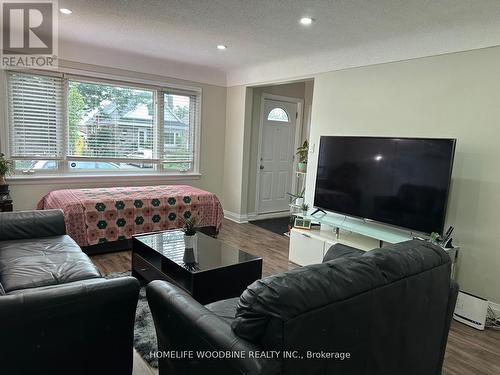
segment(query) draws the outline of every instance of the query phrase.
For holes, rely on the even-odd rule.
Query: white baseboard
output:
[[[224,217],[227,219],[237,223],[246,223],[250,220],[260,220],[291,216],[289,211],[260,214],[257,214],[254,212],[246,214],[239,214],[228,210],[224,210]]]
[[[249,221],[256,220],[257,220],[257,216],[259,216],[254,212],[250,213],[249,214],[248,212],[247,217]]]
[[[258,214],[254,212],[255,213],[249,213],[247,216],[248,220],[259,220],[270,219],[274,218],[287,217],[291,215],[289,211],[287,209],[287,211],[268,213]]]
[[[227,219],[237,223],[247,223],[248,221],[248,215],[246,214],[240,214],[229,211],[228,210],[224,210],[224,217]]]

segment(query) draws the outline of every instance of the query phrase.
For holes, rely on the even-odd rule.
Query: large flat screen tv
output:
[[[452,139],[398,138],[338,136],[322,136],[320,141],[314,203],[315,207],[346,215],[367,219],[424,233],[443,232],[456,140]]]

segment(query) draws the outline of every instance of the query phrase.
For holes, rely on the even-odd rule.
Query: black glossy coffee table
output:
[[[175,284],[188,292],[199,302],[204,304],[223,299],[239,296],[248,285],[262,277],[262,259],[226,244],[217,239],[208,236],[202,233],[197,233],[197,243],[194,250],[185,250],[184,234],[180,229],[161,232],[134,236],[132,252],[132,275],[147,282],[154,280],[165,280]]]

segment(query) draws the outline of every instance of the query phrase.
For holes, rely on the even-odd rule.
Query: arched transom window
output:
[[[285,110],[281,108],[278,107],[271,110],[268,115],[267,120],[278,121],[285,122],[289,122],[289,117]]]

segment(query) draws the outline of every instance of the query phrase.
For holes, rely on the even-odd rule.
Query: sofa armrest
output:
[[[346,245],[338,243],[329,248],[323,259],[323,263],[329,261],[334,260],[339,258],[357,256],[364,255],[365,251]]]
[[[38,210],[28,211],[6,212],[0,213],[0,240],[12,240],[36,238],[62,235],[66,234],[64,215],[62,210],[53,209],[55,210]]]
[[[50,287],[29,289],[0,297],[0,321],[2,325],[0,332],[0,368],[2,373],[9,374],[110,374],[132,374],[134,322],[139,290],[139,283],[133,276],[109,280],[103,279],[91,279]]]
[[[160,352],[174,351],[180,353],[184,351],[194,351],[194,358],[177,360],[160,358],[160,375],[167,374],[207,374],[211,373],[224,374],[244,374],[248,375],[259,374],[279,374],[281,369],[281,362],[274,360],[250,358],[248,353],[263,350],[255,345],[237,336],[232,330],[229,324],[196,301],[185,291],[165,281],[153,281],[147,287],[147,299],[152,312],[155,324]],[[216,351],[245,352],[245,358],[216,359],[210,360],[197,358],[196,351]]]

